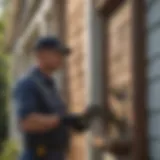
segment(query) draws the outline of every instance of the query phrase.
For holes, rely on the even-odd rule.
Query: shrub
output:
[[[7,131],[8,119],[7,108],[9,100],[8,97],[9,90],[8,89],[9,85],[8,80],[8,57],[5,55],[0,54],[0,146],[2,142],[3,144],[3,142],[7,137]]]
[[[7,141],[3,144],[3,149],[0,155],[0,160],[17,160],[20,148],[19,150],[19,146],[18,143],[14,141],[9,140]]]

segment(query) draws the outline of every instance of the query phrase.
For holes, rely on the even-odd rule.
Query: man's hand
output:
[[[67,126],[76,131],[81,132],[85,131],[88,127],[88,123],[86,122],[84,117],[82,116],[84,115],[78,114],[69,114],[61,118],[62,125],[63,124]]]
[[[51,129],[57,128],[60,123],[60,118],[56,115],[49,115],[34,113],[30,115],[23,120],[20,121],[20,129],[25,132],[45,132]]]

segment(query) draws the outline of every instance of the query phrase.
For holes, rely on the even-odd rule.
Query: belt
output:
[[[46,148],[47,150],[56,151],[62,151],[66,150],[66,147],[62,145],[54,145],[48,144],[50,145],[45,144],[41,143],[43,144],[40,143],[40,144],[35,143],[37,144],[24,144],[24,148],[29,149],[33,149],[34,150],[38,147]]]
[[[23,148],[27,150],[32,150],[37,160],[43,160],[47,158],[45,157],[47,157],[51,154],[55,152],[56,153],[60,153],[65,154],[66,152],[66,150],[61,148],[55,147],[51,146],[53,147],[49,147],[42,144],[41,146],[40,144],[38,145],[35,147],[36,146],[33,147],[32,145],[32,148],[27,146],[28,147]]]

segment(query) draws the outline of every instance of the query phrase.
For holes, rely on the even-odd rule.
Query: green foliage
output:
[[[0,142],[2,142],[7,136],[7,114],[8,98],[8,67],[7,56],[5,55],[0,54],[0,106],[1,104],[0,109]]]
[[[6,141],[3,145],[3,150],[0,155],[0,160],[17,160],[18,155],[20,148],[19,150],[19,145],[17,145],[17,142],[11,141]]]
[[[5,14],[4,16],[0,18],[0,55],[4,47],[5,43],[5,29],[6,21]]]
[[[4,45],[5,41],[5,22],[6,20],[3,15],[0,19],[0,149],[1,147],[3,142],[7,137],[7,131],[8,117],[7,113],[8,99],[8,81],[8,73],[9,69],[8,62],[8,58],[7,54],[3,54]]]

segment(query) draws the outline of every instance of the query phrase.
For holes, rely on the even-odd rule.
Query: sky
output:
[[[0,15],[1,15],[3,10],[2,5],[2,0],[0,0]]]

